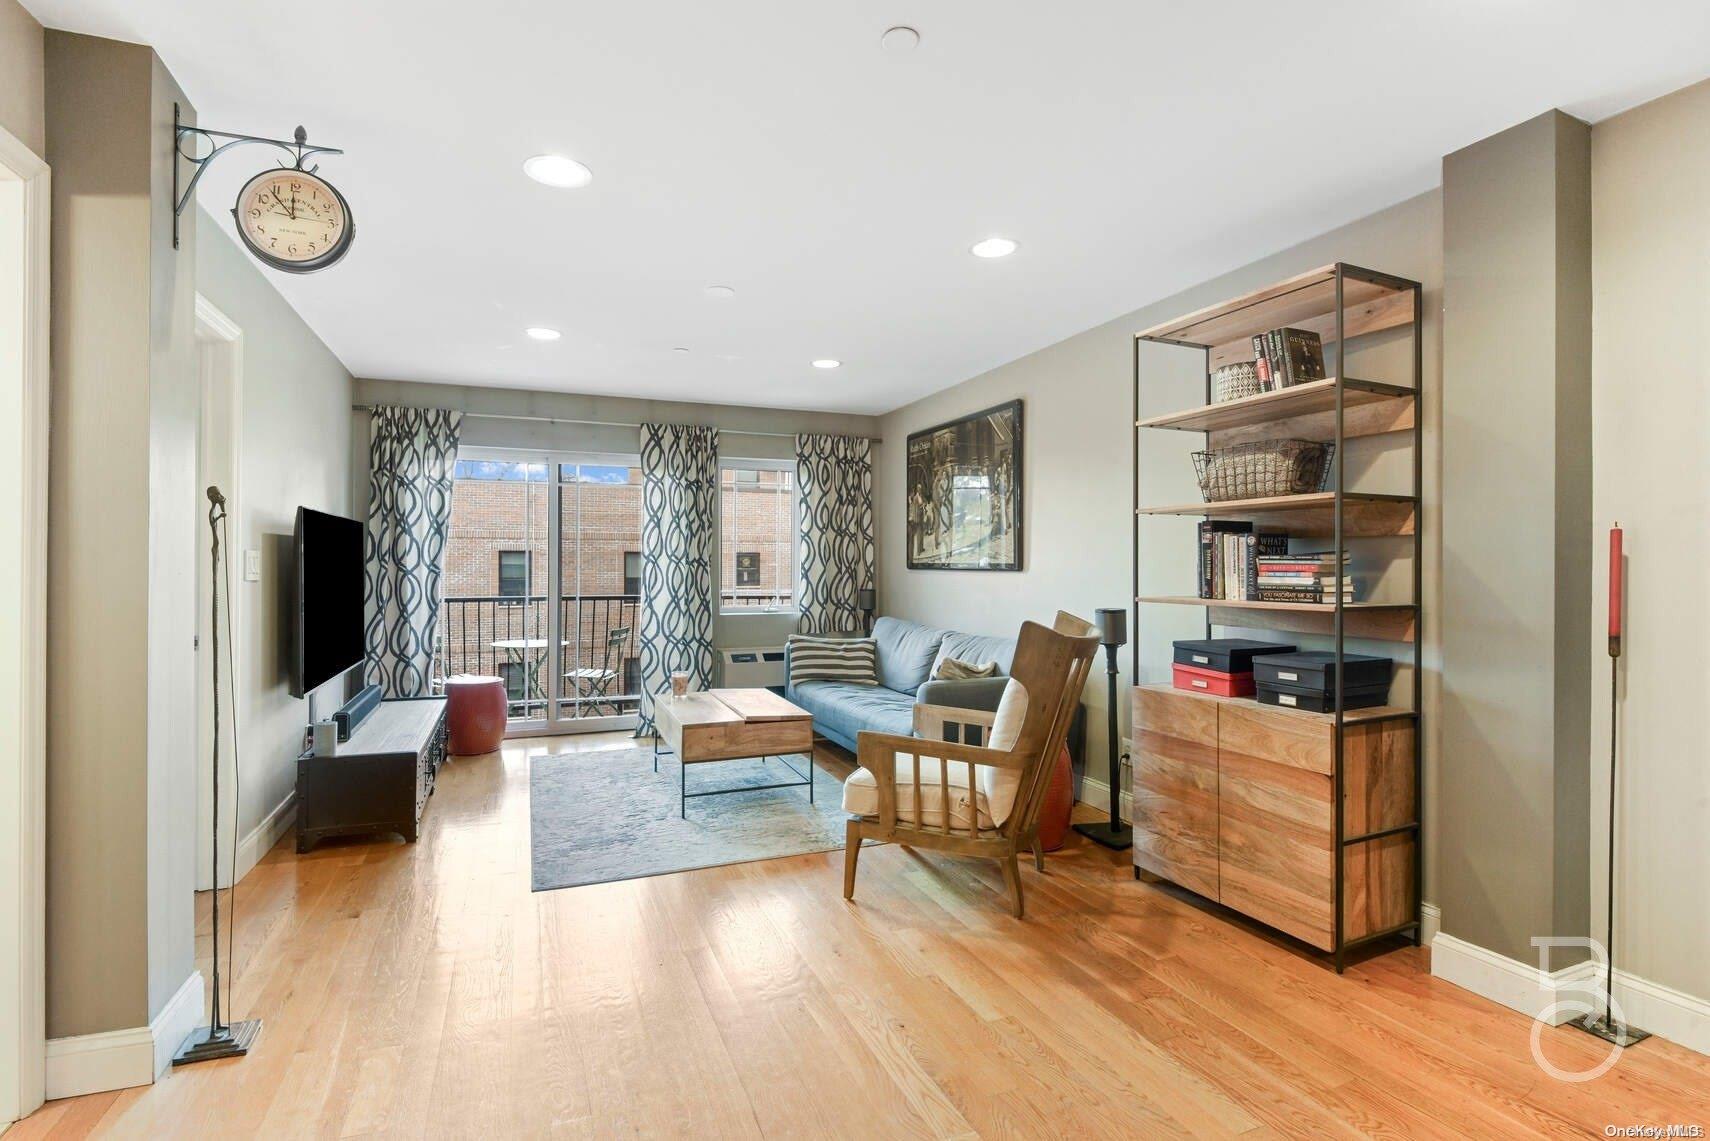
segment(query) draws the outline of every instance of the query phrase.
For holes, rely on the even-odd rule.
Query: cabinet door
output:
[[[1133,760],[1133,835],[1136,865],[1212,899],[1218,898],[1218,703],[1204,698],[1139,687],[1134,692],[1135,754]]]
[[[1327,951],[1333,947],[1334,862],[1332,783],[1332,728],[1285,713],[1232,703],[1224,710],[1219,756],[1220,902]]]

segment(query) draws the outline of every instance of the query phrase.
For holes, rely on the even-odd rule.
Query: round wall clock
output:
[[[349,206],[342,194],[329,182],[300,168],[283,167],[259,173],[242,187],[233,211],[240,237],[253,255],[267,265],[285,272],[308,273],[332,266],[348,252],[355,233]]]

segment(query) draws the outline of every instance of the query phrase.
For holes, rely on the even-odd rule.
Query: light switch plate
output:
[[[261,552],[257,549],[250,549],[244,551],[244,560],[243,575],[244,581],[253,582],[259,581],[261,576]]]

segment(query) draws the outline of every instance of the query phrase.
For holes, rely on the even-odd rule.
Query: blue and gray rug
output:
[[[533,759],[530,771],[532,887],[536,892],[844,848],[846,814],[841,809],[841,781],[827,772],[815,769],[815,803],[809,804],[805,786],[689,799],[686,820],[679,818],[679,764],[674,756],[662,754],[655,774],[651,747],[580,752]],[[716,762],[688,766],[688,791],[762,785],[797,780],[777,759]],[[790,765],[804,772],[805,756],[788,757]]]

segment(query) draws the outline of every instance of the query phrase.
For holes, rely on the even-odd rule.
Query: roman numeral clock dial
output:
[[[272,267],[287,272],[304,273],[326,268],[341,259],[348,250],[355,232],[347,202],[339,191],[325,180],[300,169],[283,168],[259,173],[241,188],[234,211],[238,232],[254,256]]]

